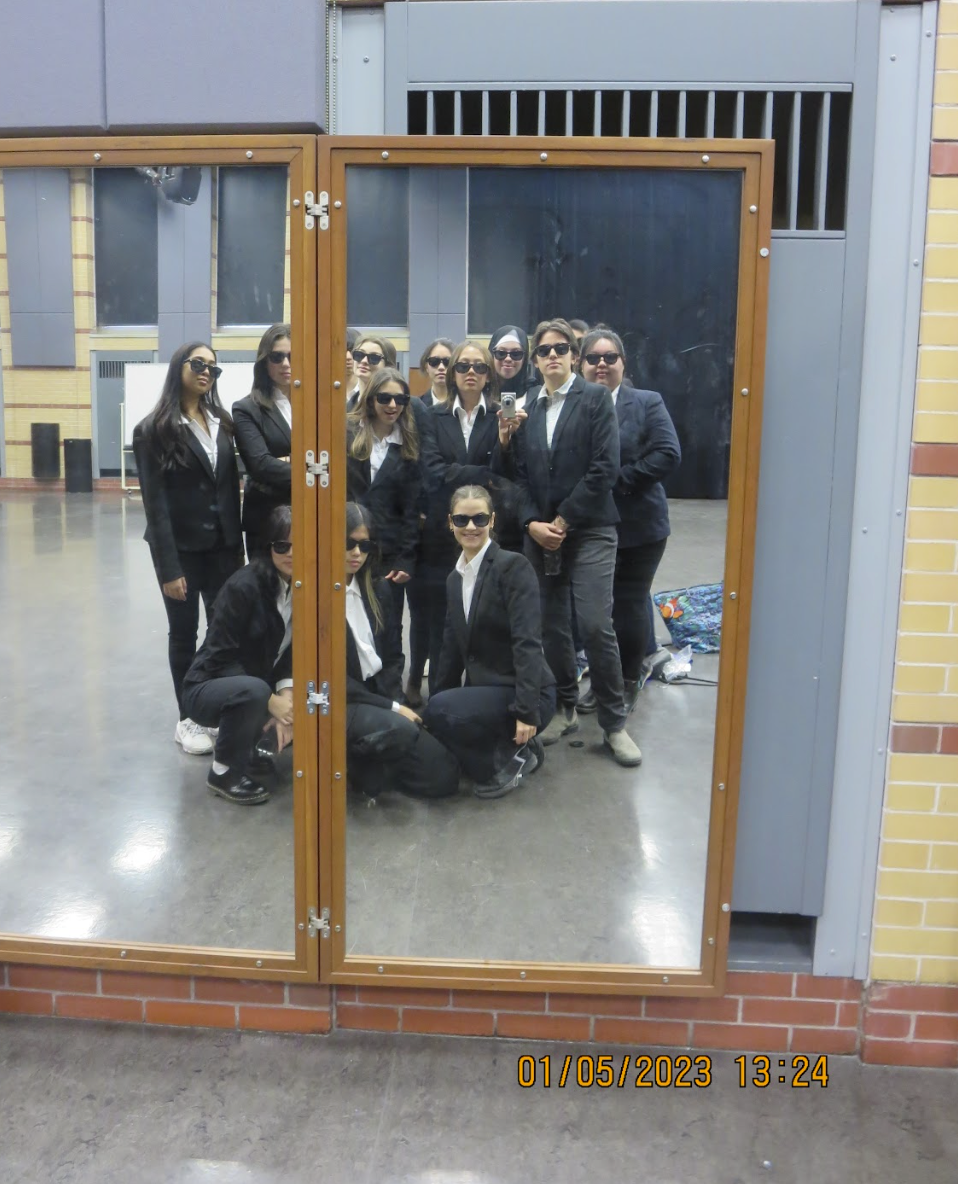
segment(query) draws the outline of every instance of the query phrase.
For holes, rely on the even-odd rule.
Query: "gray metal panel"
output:
[[[817,792],[830,796],[830,780],[815,787],[812,778],[817,704],[820,688],[820,640],[827,607],[824,600],[841,333],[841,305],[845,250],[842,240],[775,239],[771,257],[768,340],[747,702],[733,906],[738,911],[803,913],[806,862],[812,845],[827,846],[827,829],[809,835],[810,798]],[[840,652],[831,665],[840,668]]]
[[[624,3],[613,0],[552,0],[546,5],[534,0],[432,0],[400,6],[408,9],[408,82],[468,86],[489,81],[491,87],[597,83],[607,88],[631,84],[663,84],[684,81],[734,84],[749,80],[780,84],[851,82],[856,64],[856,0],[781,0],[772,4],[746,0],[696,0]],[[494,43],[494,52],[458,54],[436,50],[454,45],[487,46]],[[387,56],[393,47],[387,34]]]
[[[101,0],[4,0],[2,6],[2,34],[0,38],[0,131],[49,133],[54,131],[93,132],[105,129],[105,97],[103,71],[103,32]]]
[[[106,350],[102,351],[91,351],[91,392],[92,396],[93,436],[95,444],[95,473],[113,475],[119,473],[121,466],[121,433],[120,408],[124,395],[124,375],[108,377],[99,375],[100,361],[125,363],[130,362],[149,362],[153,360],[153,351],[124,350],[121,354]],[[134,468],[131,452],[129,460],[128,471]]]
[[[385,28],[384,128],[387,135],[405,135],[408,129],[407,108],[407,25],[408,9],[412,6],[403,1],[384,4]]]
[[[289,130],[321,130],[325,111],[325,6],[312,0],[285,0],[279,11],[271,13],[257,0],[205,0],[201,6],[181,0],[146,5],[142,0],[105,0],[107,120],[111,130],[173,128],[226,131],[246,127]],[[280,54],[275,63],[269,54]]]
[[[338,18],[341,23],[341,42],[339,46],[334,129],[336,134],[351,135],[376,135],[385,132],[385,18],[382,9],[348,9],[340,11]]]
[[[209,341],[211,333],[211,280],[212,252],[211,237],[212,181],[210,169],[204,168],[196,203],[190,206],[159,200],[158,205],[158,306],[159,360],[166,361],[178,346],[191,339]]]
[[[415,360],[432,337],[441,335],[440,320],[464,328],[466,305],[466,276],[468,233],[467,172],[465,168],[452,169],[410,168],[409,261],[410,352]]]

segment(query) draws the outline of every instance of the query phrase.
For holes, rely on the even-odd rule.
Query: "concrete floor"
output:
[[[827,1089],[739,1088],[733,1052],[712,1054],[712,1085],[704,1089],[644,1089],[518,1088],[517,1057],[611,1054],[616,1068],[630,1049],[339,1032],[328,1038],[198,1032],[0,1017],[0,1107],[4,1116],[0,1173],[5,1184],[249,1184],[488,1184],[613,1184],[637,1178],[655,1184],[902,1184],[954,1184],[958,1150],[958,1076],[944,1071],[868,1067],[850,1058],[830,1058]]]
[[[628,728],[644,752],[640,769],[622,769],[604,751],[595,715],[581,717],[580,731],[548,749],[545,766],[507,798],[483,802],[470,795],[429,803],[383,794],[371,808],[358,797],[349,799],[347,822],[347,950],[358,954],[476,960],[594,962],[695,968],[699,965],[716,695],[715,687],[648,683]],[[724,562],[726,504],[683,500],[670,506],[673,533],[654,584],[657,591],[721,579]],[[696,655],[693,674],[710,679],[717,678],[718,656]]]

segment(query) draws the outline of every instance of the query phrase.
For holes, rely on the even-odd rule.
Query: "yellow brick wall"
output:
[[[958,476],[912,476],[910,480],[892,715],[893,728],[883,812],[870,971],[873,979],[958,984]],[[958,177],[934,176],[930,182],[924,263],[921,325],[913,441],[919,445],[943,445],[932,454],[936,472],[958,472],[954,457],[958,450]],[[942,0],[939,11],[933,121],[934,140],[958,140],[958,0]],[[924,747],[933,751],[902,751]]]

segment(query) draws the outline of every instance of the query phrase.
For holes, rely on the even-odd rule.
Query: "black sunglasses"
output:
[[[462,375],[467,374],[470,370],[474,370],[476,374],[481,376],[487,374],[489,369],[488,364],[481,362],[458,361],[453,368],[456,372]]]
[[[410,396],[403,394],[398,395],[383,393],[378,393],[374,396],[376,402],[382,406],[387,406],[394,401],[400,408],[404,408],[410,401]]]
[[[292,548],[292,544],[291,540],[278,540],[270,542],[271,547],[277,554],[284,555],[289,553]]]
[[[355,539],[347,536],[346,543],[347,554],[357,548],[358,548],[362,554],[368,554],[372,551],[373,545],[371,539]]]
[[[358,349],[352,351],[352,358],[357,362],[362,362],[365,358],[371,366],[378,366],[384,359],[384,355],[377,352],[367,352]]]
[[[548,345],[538,345],[535,350],[535,354],[540,358],[547,358],[553,350],[557,356],[562,357],[569,353],[572,345],[568,342],[561,342]]]
[[[291,351],[274,351],[268,352],[267,357],[269,362],[275,365],[281,364],[284,360],[289,359],[291,360]]]
[[[618,362],[620,358],[620,354],[616,352],[607,352],[605,353],[590,353],[585,355],[584,360],[591,366],[597,366],[601,360],[608,366],[612,366]]]
[[[462,529],[468,527],[471,521],[477,528],[484,528],[491,522],[491,514],[482,512],[474,515],[458,514],[451,514],[451,521],[456,528]]]
[[[440,365],[448,367],[450,359],[449,357],[431,356],[426,359],[427,366],[434,368],[438,368]]]
[[[198,357],[194,357],[187,360],[192,372],[198,375],[208,370],[214,382],[222,373],[222,368],[210,363],[203,359]]]
[[[525,357],[524,352],[520,349],[495,349],[492,354],[497,360],[502,361],[509,359],[516,361],[521,361]]]

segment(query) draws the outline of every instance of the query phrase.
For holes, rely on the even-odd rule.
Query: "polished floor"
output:
[[[617,1068],[626,1050],[585,1046],[350,1033],[308,1038],[136,1028],[0,1017],[0,1107],[4,1118],[0,1149],[0,1176],[6,1184],[311,1184],[614,1184],[635,1179],[661,1184],[954,1184],[958,1159],[958,1076],[944,1071],[868,1067],[850,1058],[830,1058],[827,1089],[739,1088],[733,1053],[712,1054],[712,1085],[703,1089],[518,1088],[517,1057],[611,1054]]]
[[[595,715],[582,716],[579,732],[547,748],[545,766],[506,798],[483,802],[466,791],[456,798],[428,803],[382,794],[373,807],[357,796],[349,799],[347,822],[347,950],[354,954],[470,960],[614,963],[682,967],[699,966],[716,696],[714,685],[648,683],[628,726],[643,751],[641,768],[621,769],[604,750]],[[725,503],[681,501],[670,506],[673,532],[654,585],[656,591],[721,580],[724,565]],[[692,674],[705,680],[717,678],[718,656],[695,655]]]

